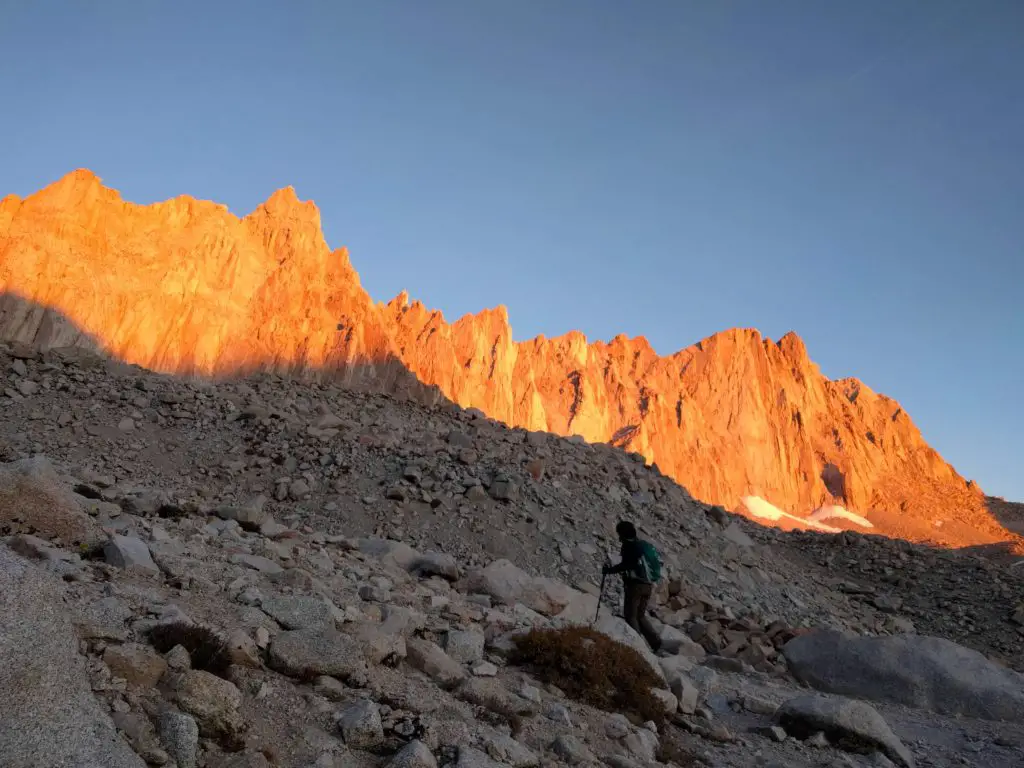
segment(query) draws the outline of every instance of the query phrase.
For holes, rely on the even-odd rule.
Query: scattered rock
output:
[[[261,657],[256,643],[246,631],[241,629],[235,629],[227,636],[227,647],[232,663],[241,666],[257,669],[262,666]]]
[[[195,719],[188,715],[169,709],[163,712],[159,718],[159,731],[161,741],[169,756],[174,759],[177,764],[178,768],[194,768],[198,765],[199,729]]]
[[[455,768],[503,768],[503,766],[490,758],[487,754],[475,748],[461,745],[458,748],[458,758],[455,764]]]
[[[494,677],[498,674],[498,670],[497,666],[490,662],[482,661],[472,667],[473,674],[479,677]]]
[[[177,672],[183,672],[192,669],[191,657],[189,651],[181,645],[176,645],[164,656],[168,668]]]
[[[628,719],[622,714],[613,714],[605,721],[605,731],[608,738],[615,740],[620,740],[626,737],[631,731],[631,725]]]
[[[442,687],[452,687],[462,682],[467,675],[462,665],[447,655],[444,650],[431,641],[423,639],[409,639],[407,643],[408,662],[416,669],[426,674]]]
[[[778,704],[772,702],[760,697],[753,695],[747,695],[743,697],[743,706],[746,710],[755,714],[764,715],[774,715],[778,708]]]
[[[284,573],[284,570],[281,565],[263,556],[242,553],[244,554],[231,555],[230,561],[240,564],[257,571],[271,575]]]
[[[830,746],[830,744],[824,732],[820,731],[814,733],[804,741],[805,745],[816,748],[826,748]]]
[[[906,768],[914,768],[915,762],[911,753],[893,733],[883,718],[869,705],[863,702],[834,696],[806,695],[787,700],[779,709],[776,716],[786,731],[801,739],[806,739],[816,732],[821,731],[827,735],[836,734],[829,739],[834,742],[843,737],[851,737],[876,746],[890,758]]]
[[[389,768],[437,768],[438,764],[434,756],[424,743],[417,740],[413,740],[400,749],[392,758],[388,764]]]
[[[287,630],[312,629],[321,629],[333,627],[334,623],[332,608],[322,599],[314,597],[301,597],[292,597],[270,598],[262,600],[260,608]]]
[[[201,734],[205,736],[214,737],[237,734],[244,728],[238,711],[241,701],[241,691],[232,683],[202,670],[192,670],[184,674],[175,691],[177,702],[182,709],[195,717]]]
[[[357,629],[354,635],[360,644],[364,656],[369,663],[393,665],[407,657],[407,648],[404,636],[390,626],[384,625],[364,624]]]
[[[113,535],[104,547],[104,554],[107,562],[116,567],[155,575],[159,574],[159,569],[152,559],[149,548],[143,540],[134,537],[117,535]]]
[[[47,456],[38,455],[34,457],[0,465],[0,523],[11,525],[46,539],[59,539],[63,544],[92,546],[102,542],[105,537],[100,527],[84,512],[73,494],[64,486]]]
[[[489,489],[490,494],[494,499],[508,501],[513,501],[519,498],[519,485],[510,480],[496,480],[491,485]]]
[[[421,576],[428,577],[434,575],[453,581],[459,580],[460,572],[455,558],[451,555],[428,550],[414,563],[410,570]]]
[[[497,731],[492,731],[482,736],[481,741],[487,754],[504,765],[512,766],[512,768],[534,768],[540,765],[540,759],[531,750],[513,738]]]
[[[662,642],[662,648],[666,653],[678,655],[697,660],[703,660],[707,654],[703,647],[679,630],[666,625],[662,627],[660,638]]]
[[[339,701],[343,700],[347,697],[349,689],[339,681],[332,677],[321,675],[316,678],[314,682],[314,689],[318,694],[331,701]]]
[[[763,726],[755,729],[754,732],[767,738],[772,741],[779,742],[779,743],[784,742],[787,737],[787,734],[785,729],[779,726]]]
[[[244,530],[251,531],[260,530],[268,516],[264,508],[266,497],[259,496],[242,506],[224,505],[216,508],[215,513],[220,519],[237,521]]]
[[[622,742],[628,751],[642,761],[649,764],[655,761],[660,744],[657,733],[647,728],[640,728],[631,730]]]
[[[645,768],[641,764],[632,758],[624,755],[609,755],[604,758],[604,763],[610,768]]]
[[[668,680],[671,692],[673,693],[677,700],[679,711],[686,714],[691,714],[695,712],[699,698],[699,691],[688,677],[680,673],[677,673]]]
[[[461,592],[486,594],[499,603],[513,606],[533,580],[531,576],[508,560],[498,559],[484,568],[470,572],[459,586]]]
[[[740,527],[735,521],[730,523],[722,530],[721,534],[723,538],[741,547],[749,548],[755,546],[753,541]]]
[[[379,586],[371,584],[363,584],[358,591],[359,597],[364,600],[370,602],[385,603],[390,600],[390,594],[388,590]]]
[[[284,674],[309,680],[319,675],[326,675],[345,680],[362,677],[366,674],[367,666],[355,640],[333,629],[304,629],[280,632],[272,639],[269,649],[269,664],[271,668]]]
[[[377,746],[383,742],[384,738],[383,726],[377,705],[371,701],[363,700],[348,707],[339,714],[338,721],[338,726],[344,741],[351,748],[365,749]]]
[[[7,540],[7,546],[13,551],[26,558],[51,562],[58,560],[71,559],[63,551],[51,545],[47,542],[35,536],[28,534],[18,534]]]
[[[679,701],[677,697],[672,691],[660,689],[651,689],[651,695],[661,703],[666,713],[670,714],[676,712],[679,707]]]
[[[445,638],[444,650],[449,657],[458,663],[471,663],[479,661],[483,658],[485,639],[482,632],[471,630],[451,630],[446,633]]]
[[[102,659],[114,676],[125,679],[129,684],[142,687],[151,688],[157,685],[167,669],[167,661],[149,647],[138,644],[128,644],[117,646],[107,646]]]
[[[568,734],[560,734],[551,745],[552,752],[570,765],[586,765],[596,762],[595,756],[585,744],[578,737]]]
[[[296,479],[288,487],[288,497],[295,500],[301,500],[308,497],[312,493],[312,489],[308,483],[303,479]]]

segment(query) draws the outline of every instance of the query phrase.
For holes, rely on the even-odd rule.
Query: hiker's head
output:
[[[620,521],[616,526],[616,532],[620,540],[624,540],[635,539],[637,535],[636,529],[633,523],[626,521]]]

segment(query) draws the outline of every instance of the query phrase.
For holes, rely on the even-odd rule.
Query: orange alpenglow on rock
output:
[[[451,322],[403,294],[386,304],[374,303],[363,288],[345,249],[329,250],[314,203],[300,201],[291,187],[278,191],[248,216],[237,218],[225,206],[184,196],[150,206],[127,203],[90,171],[79,170],[23,200],[11,195],[0,202],[0,338],[46,347],[80,346],[100,349],[124,361],[162,372],[227,376],[257,370],[336,380],[343,385],[436,402],[444,397],[513,426],[607,442],[642,454],[700,499],[759,517],[743,499],[759,499],[803,528],[863,527],[869,520],[876,532],[953,545],[993,542],[1011,538],[986,511],[984,497],[933,450],[898,404],[852,379],[830,381],[821,374],[795,333],[773,342],[752,329],[729,329],[667,357],[659,357],[643,337],[590,343],[580,332],[516,343],[503,306]]]

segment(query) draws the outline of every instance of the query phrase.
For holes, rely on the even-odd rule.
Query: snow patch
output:
[[[864,528],[874,528],[873,524],[865,518],[838,505],[823,505],[808,516],[808,520],[821,521],[831,519],[844,519]]]
[[[802,526],[829,533],[839,533],[841,529],[832,527],[811,518],[803,518],[783,511],[758,496],[745,496],[741,501],[748,512],[752,517],[777,522],[785,520],[794,522]]]
[[[742,503],[749,513],[756,517],[776,521],[787,515],[782,511],[762,498],[755,496],[747,496],[742,499]]]

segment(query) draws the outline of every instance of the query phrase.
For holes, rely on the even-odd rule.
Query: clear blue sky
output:
[[[132,201],[150,202],[189,192],[246,214],[276,188],[290,184],[320,206],[329,244],[347,245],[371,295],[385,301],[403,288],[451,318],[499,303],[507,304],[518,339],[579,328],[592,338],[645,334],[662,354],[732,326],[754,326],[773,339],[796,329],[827,376],[854,376],[900,401],[945,458],[991,493],[1024,500],[1024,2],[1018,0],[794,1],[445,0],[334,2],[0,2],[0,193],[28,194],[77,167],[89,167]]]

